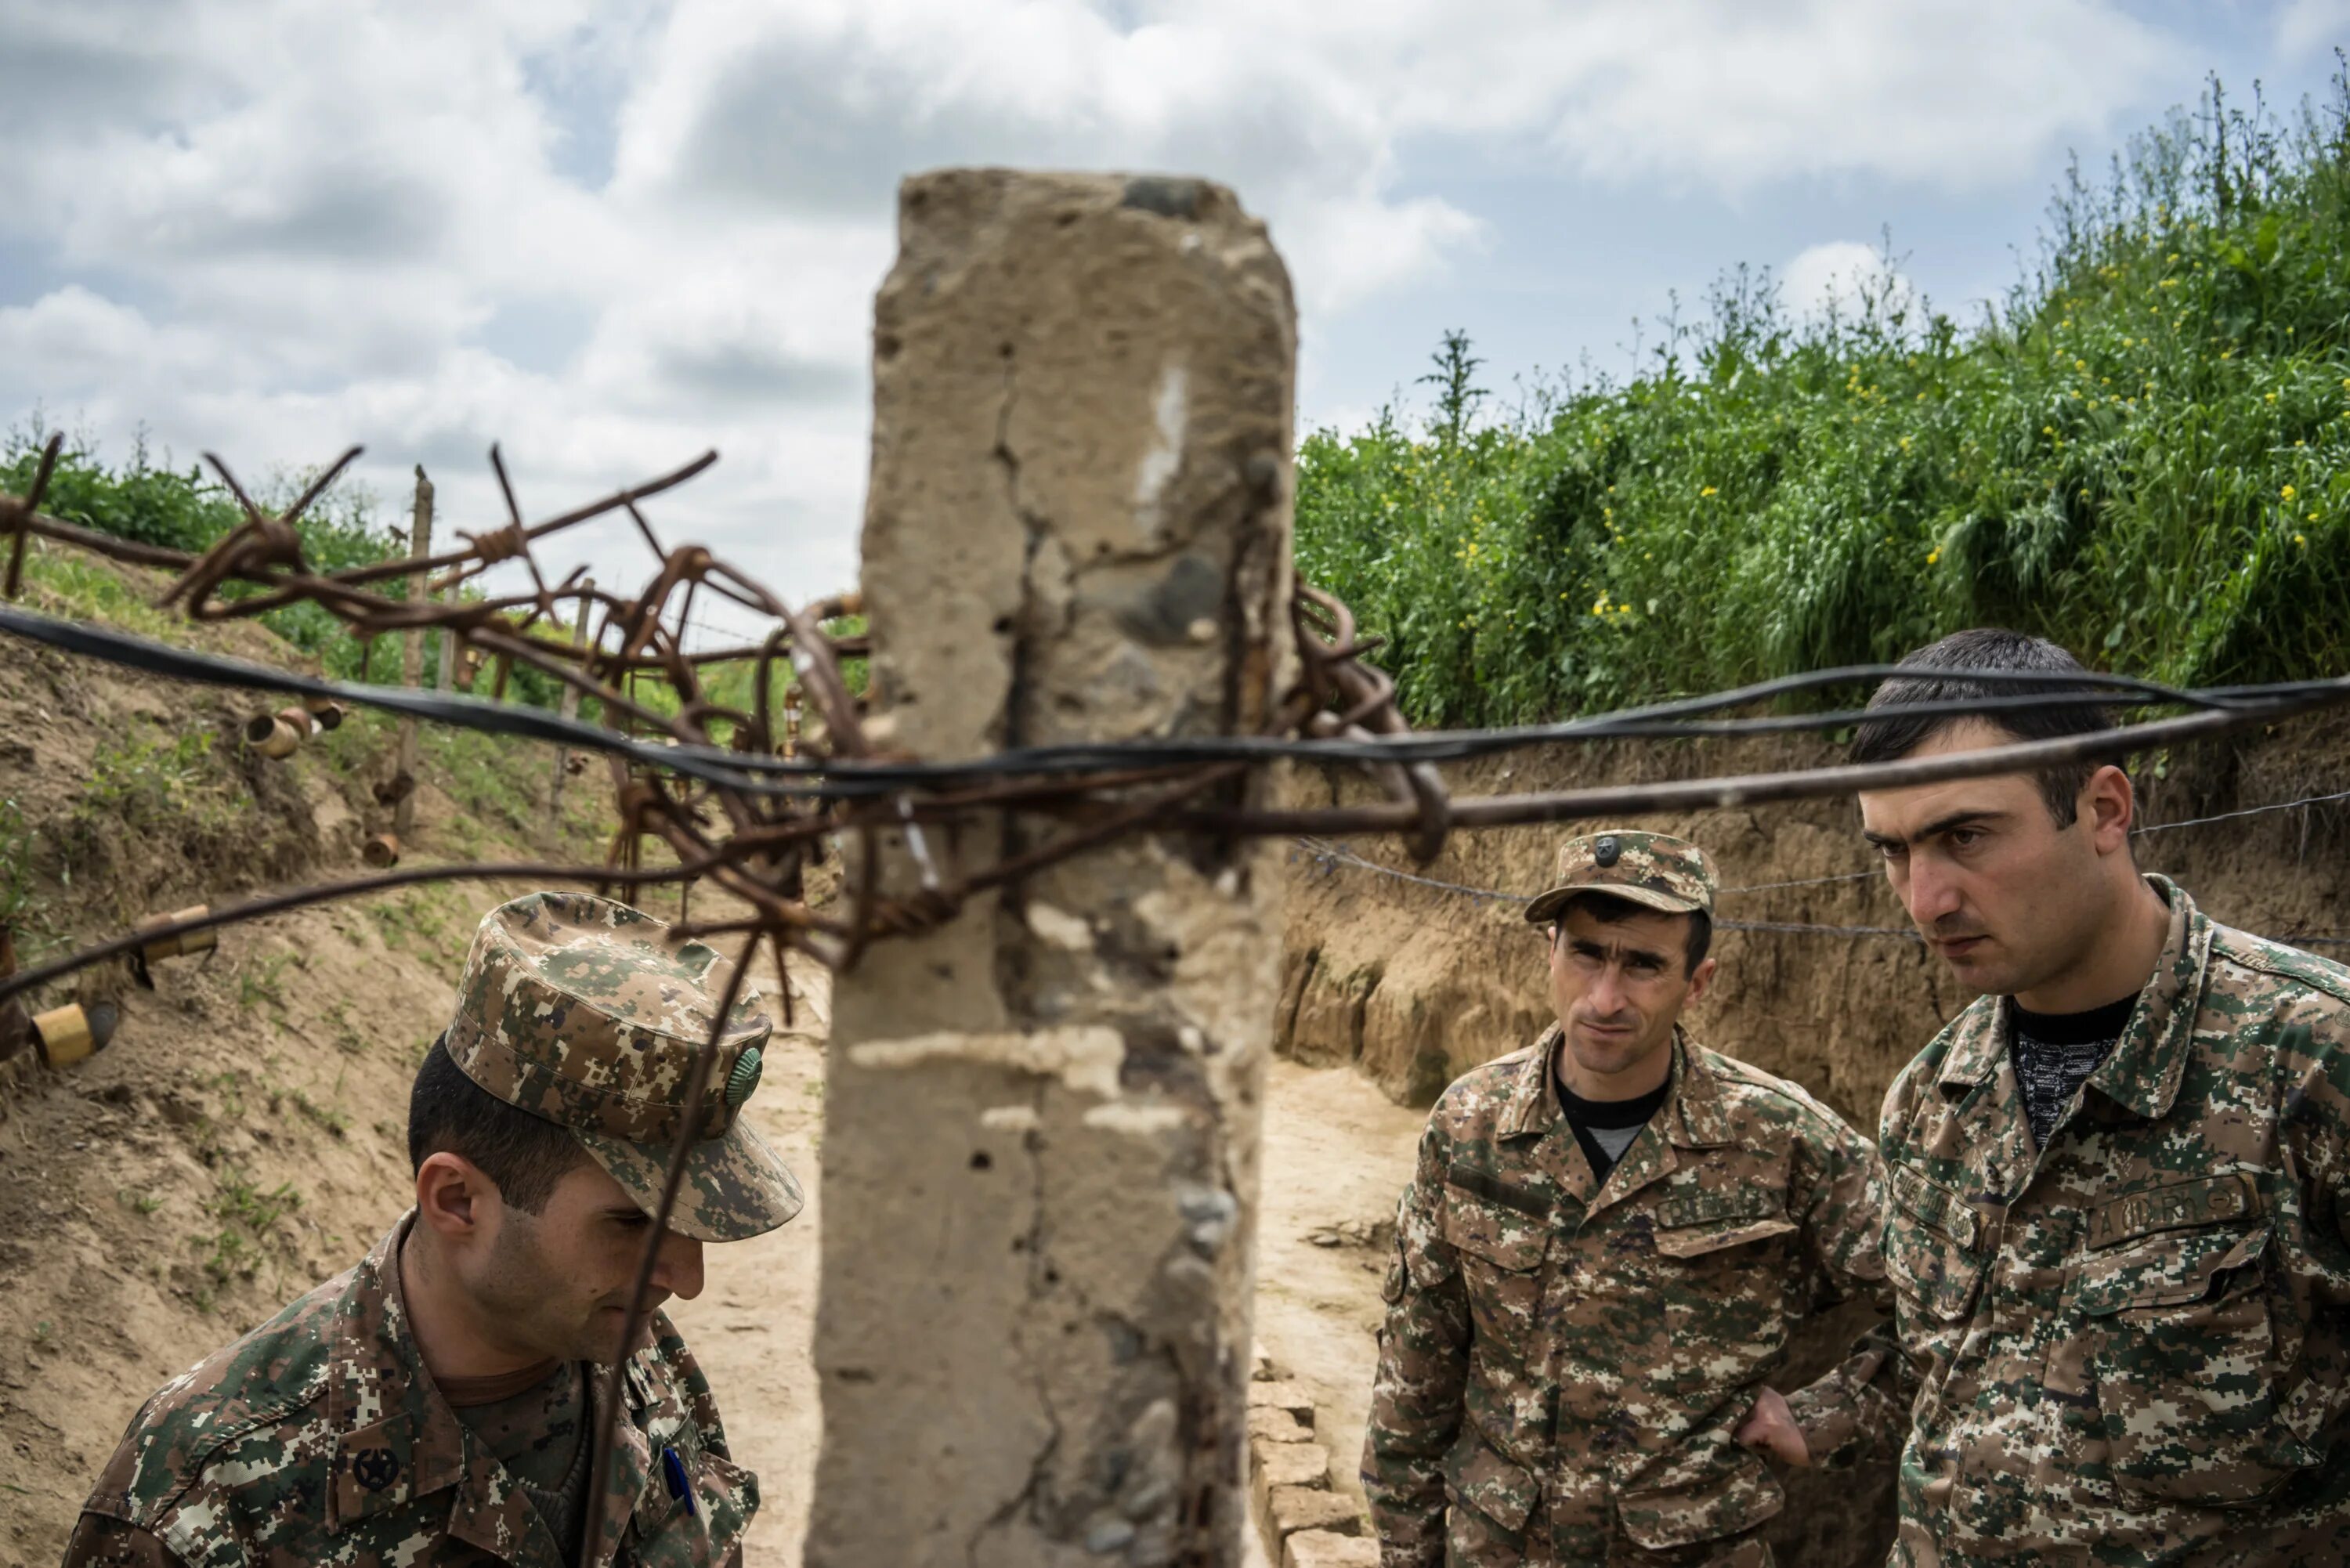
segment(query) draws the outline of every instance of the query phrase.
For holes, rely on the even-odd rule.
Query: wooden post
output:
[[[411,559],[421,561],[430,556],[434,490],[421,463],[414,467],[415,483],[411,541]],[[417,720],[405,715],[398,721],[395,773],[414,778],[419,765]],[[410,690],[419,687],[421,676],[421,633],[412,628],[402,635],[401,684]],[[403,844],[412,841],[416,791],[411,789],[394,805],[393,836]],[[425,594],[426,575],[416,571],[408,577],[408,599],[411,604],[421,601]]]
[[[825,1099],[821,1293],[815,1345],[825,1429],[805,1560],[808,1568],[1239,1568],[1247,1509],[1243,1470],[1261,1085],[1278,992],[1280,851],[1268,844],[1165,832],[1135,836],[974,898],[932,931],[876,945],[838,981]],[[1031,744],[1263,731],[1292,673],[1289,486],[1295,329],[1288,278],[1262,226],[1223,189],[1193,180],[952,170],[909,179],[900,189],[901,256],[876,300],[874,460],[862,543],[876,740],[942,763]],[[902,898],[989,860],[1038,846],[1047,832],[1015,821],[951,833],[878,835],[882,888]],[[1259,799],[1261,774],[1215,798]]]
[[[550,831],[559,838],[561,832],[561,802],[570,755],[567,749],[559,747],[556,755],[549,794],[548,823]],[[593,607],[594,579],[588,578],[582,583],[583,597],[580,601],[574,636],[574,649],[586,649],[588,642],[590,618]],[[559,716],[567,721],[577,718],[579,703],[579,694],[577,687],[567,683],[562,687],[558,701]]]

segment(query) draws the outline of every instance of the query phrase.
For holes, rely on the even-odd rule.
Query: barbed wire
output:
[[[435,630],[502,666],[525,665],[598,704],[599,724],[469,696],[319,680],[0,606],[0,632],[162,677],[312,696],[604,755],[619,821],[603,865],[492,868],[463,862],[271,895],[223,910],[156,923],[0,981],[0,1002],[122,952],[274,912],[400,883],[515,874],[605,887],[705,878],[751,909],[749,918],[677,924],[681,935],[741,934],[737,982],[764,942],[785,974],[788,950],[846,971],[873,941],[935,928],[972,898],[1119,838],[1150,830],[1245,836],[1398,833],[1425,864],[1455,829],[1784,801],[2049,767],[2218,734],[2350,699],[2350,679],[2185,690],[2127,677],[1849,666],[1549,724],[1413,734],[1345,604],[1301,582],[1287,607],[1300,679],[1273,699],[1262,732],[1019,748],[947,764],[892,754],[868,733],[844,662],[869,655],[870,639],[835,628],[863,607],[854,593],[795,607],[702,545],[664,546],[642,504],[708,469],[716,452],[539,523],[527,523],[497,447],[489,452],[506,518],[439,554],[319,573],[305,562],[297,521],[360,452],[349,448],[280,514],[264,512],[217,455],[204,455],[246,520],[200,555],[122,540],[40,513],[63,436],[49,441],[24,496],[0,496],[5,597],[16,595],[32,537],[175,575],[158,602],[200,623],[250,618],[298,603],[317,606],[357,637]],[[1904,716],[1991,715],[2029,708],[2185,709],[2185,714],[2088,733],[1888,763],[1453,800],[1434,766],[1550,743],[1693,739],[1835,730],[1866,718],[1861,709],[1714,716],[1896,675],[2015,685],[2014,693],[1907,706]],[[1233,804],[1212,793],[1281,758],[1362,767],[1388,796],[1383,804],[1284,810]],[[654,558],[654,571],[632,597],[585,580],[585,565],[550,579],[536,547],[566,528],[624,512]],[[646,1316],[649,1273],[704,1111],[721,1044],[717,1026],[700,1044],[626,1322],[630,1344]],[[990,863],[962,864],[983,835],[924,835],[924,828],[1001,813],[1043,817],[1064,830]],[[860,850],[837,912],[816,910],[806,897],[805,874],[826,843],[847,838]],[[751,613],[767,628],[738,647],[686,648],[698,601]],[[609,1469],[625,1356],[613,1365],[595,1424],[589,1496],[600,1496]],[[882,836],[906,843],[921,874],[910,890],[883,886]],[[742,705],[718,701],[702,679],[712,665],[754,665]],[[531,591],[463,598],[492,567],[518,560]],[[640,862],[648,836],[675,854],[677,868],[648,872]],[[796,697],[797,716],[775,711],[778,674]],[[583,1564],[601,1550],[599,1514],[581,1544]]]

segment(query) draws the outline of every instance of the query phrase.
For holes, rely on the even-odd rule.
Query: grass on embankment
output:
[[[2137,139],[2101,185],[2073,178],[2057,192],[2039,263],[1988,320],[1970,328],[1887,286],[1854,315],[1801,319],[1783,308],[1768,274],[1733,271],[1713,291],[1706,321],[1669,328],[1641,375],[1553,388],[1515,416],[1481,424],[1467,343],[1455,335],[1439,355],[1432,419],[1412,429],[1390,410],[1366,431],[1315,432],[1302,444],[1296,494],[1300,573],[1350,602],[1419,724],[1514,722],[1712,689],[1806,669],[1891,659],[1950,629],[1996,622],[2056,638],[2098,665],[2185,684],[2338,674],[2350,668],[2350,88],[2338,78],[2329,101],[2286,122],[2227,104],[2220,89]]]

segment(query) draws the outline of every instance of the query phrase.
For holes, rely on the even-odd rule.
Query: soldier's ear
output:
[[[1689,977],[1685,1003],[1693,1003],[1700,1000],[1709,987],[1716,971],[1717,961],[1710,956],[1700,961]]]
[[[461,1156],[443,1149],[426,1156],[416,1172],[416,1205],[420,1221],[445,1240],[455,1241],[475,1234],[488,1218],[484,1202],[496,1199],[496,1189],[478,1168]]]

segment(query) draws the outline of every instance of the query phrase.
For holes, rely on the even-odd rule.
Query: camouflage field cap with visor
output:
[[[1558,850],[1556,883],[1526,906],[1525,920],[1536,925],[1550,923],[1572,897],[1585,891],[1603,893],[1667,913],[1711,913],[1718,882],[1711,859],[1697,846],[1671,836],[1637,831],[1614,830],[1570,839]]]
[[[705,943],[677,939],[667,923],[624,905],[579,893],[540,892],[508,901],[484,916],[469,950],[445,1046],[455,1064],[483,1089],[516,1107],[563,1126],[645,1210],[656,1210],[671,1148],[684,1116],[691,1066],[731,974],[731,962]],[[746,981],[727,1018],[709,1085],[701,1135],[688,1159],[671,1228],[704,1241],[742,1241],[789,1221],[804,1205],[798,1181],[740,1114],[760,1076],[761,1053],[771,1029],[756,988]]]

